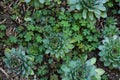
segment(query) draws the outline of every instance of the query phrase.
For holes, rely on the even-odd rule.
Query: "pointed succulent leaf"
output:
[[[99,68],[98,67],[95,71],[100,75],[104,74],[105,72],[103,69]]]
[[[46,0],[39,0],[39,2],[43,4],[45,1]]]

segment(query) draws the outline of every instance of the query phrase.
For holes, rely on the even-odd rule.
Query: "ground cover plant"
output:
[[[1,0],[0,3],[0,80],[119,80],[120,78],[120,32],[120,0]]]

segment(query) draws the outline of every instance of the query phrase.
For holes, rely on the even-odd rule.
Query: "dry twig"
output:
[[[6,70],[4,70],[1,68],[0,67],[0,71],[2,71],[5,75],[8,79],[9,77],[9,75],[4,71]]]
[[[5,18],[4,20],[0,22],[0,24],[4,23],[6,20]]]

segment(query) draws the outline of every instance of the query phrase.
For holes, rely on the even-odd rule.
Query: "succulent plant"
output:
[[[41,4],[51,5],[51,3],[55,3],[60,4],[61,2],[61,0],[23,0],[24,2],[29,3],[33,6],[37,7],[44,6]]]
[[[120,2],[120,0],[115,0],[116,2]]]
[[[107,17],[105,21],[105,25],[103,29],[102,30],[103,36],[106,37],[110,37],[115,35],[119,35],[120,33],[119,29],[116,27],[117,23],[117,19],[116,19],[113,17]]]
[[[99,53],[100,59],[100,61],[104,62],[104,66],[107,66],[111,69],[115,68],[120,69],[120,37],[116,35],[112,36],[114,37],[104,37],[106,38],[102,41],[102,45],[101,45],[98,47],[100,51]]]
[[[106,24],[104,25],[108,26],[113,25],[111,26],[117,25],[117,19],[116,19],[113,17],[107,17],[105,21]]]
[[[103,18],[107,17],[106,10],[105,6],[103,5],[109,0],[68,0],[68,4],[70,5],[70,10],[75,10],[76,9],[81,11],[82,13],[83,18],[85,19],[89,18],[91,20],[95,19],[93,18],[98,18],[103,17]]]
[[[103,36],[106,37],[110,37],[116,35],[116,34],[119,35],[120,33],[119,29],[114,25],[109,25],[111,26],[105,26],[102,30]]]
[[[29,75],[33,75],[34,73],[32,67],[33,67],[33,63],[32,63],[34,59],[32,56],[29,56],[25,54],[25,51],[23,47],[20,47],[16,48],[12,48],[11,50],[8,48],[6,48],[4,52],[5,54],[4,63],[5,61],[5,66],[6,66],[9,73],[16,73],[18,75],[23,75],[20,77],[28,77]]]
[[[68,41],[70,40],[65,39],[64,35],[61,33],[53,33],[55,32],[51,33],[47,36],[46,37],[43,41],[44,45],[46,49],[46,52],[44,53],[49,54],[49,52],[51,56],[55,56],[56,58],[60,58],[61,56],[61,58],[65,56],[65,53],[68,53],[74,46]]]
[[[92,58],[88,60],[85,60],[83,63],[82,60],[72,60],[67,63],[66,63],[61,66],[61,71],[62,69],[61,73],[62,77],[61,75],[62,79],[63,80],[101,80],[101,76],[104,72],[104,70],[100,68],[96,68],[96,66],[94,65],[96,61],[96,58]]]

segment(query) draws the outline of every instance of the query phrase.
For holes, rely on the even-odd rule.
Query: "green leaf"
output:
[[[6,51],[5,55],[7,58],[11,58],[11,54],[7,52]]]
[[[79,0],[68,0],[69,2],[69,4],[77,4],[75,3]]]
[[[79,10],[82,8],[81,5],[77,4],[76,5],[76,9]]]
[[[62,20],[61,23],[60,21],[61,26],[68,27],[70,26],[69,22],[67,21]]]
[[[97,48],[100,50],[103,50],[104,48],[105,47],[101,45]]]
[[[28,3],[32,0],[25,0],[26,3]]]
[[[76,35],[76,37],[75,37],[78,42],[82,41],[83,40],[83,36],[81,35]]]
[[[101,15],[104,19],[105,18],[107,17],[107,13],[106,12],[102,12]]]
[[[96,58],[92,58],[90,59],[86,62],[88,65],[92,65],[95,64],[96,60]]]
[[[84,19],[88,18],[87,17],[87,11],[88,10],[84,9],[82,14]]]
[[[6,34],[1,32],[0,34],[0,38],[3,38],[5,35]]]
[[[104,56],[106,54],[104,52],[100,52],[99,55],[100,56]]]
[[[25,39],[25,41],[30,41],[31,40],[33,35],[34,35],[33,32],[27,32],[24,37]]]
[[[94,10],[95,14],[100,15],[101,15],[101,11],[97,9]]]
[[[14,36],[10,36],[9,38],[10,42],[15,43],[17,42],[17,38]]]
[[[78,41],[77,40],[76,38],[72,38],[70,41],[70,43],[74,43]]]
[[[115,68],[119,67],[118,66],[118,63],[114,63],[111,65]]]
[[[32,22],[33,21],[31,17],[28,17],[26,18],[23,19],[27,22],[30,21]]]
[[[110,62],[105,61],[104,64],[104,66],[110,66]]]
[[[30,71],[30,75],[34,75],[34,71],[32,69],[28,70]]]
[[[36,38],[37,42],[42,42],[42,40],[41,36],[38,35]]]
[[[33,25],[28,25],[27,28],[30,32],[30,30],[33,31],[35,30],[35,26]]]
[[[106,8],[102,5],[100,5],[96,7],[98,8],[98,9],[102,11],[106,11]]]
[[[89,16],[88,16],[90,19],[91,20],[95,19],[94,18],[93,13],[91,12],[89,12]]]
[[[74,45],[72,44],[68,44],[65,46],[69,49],[73,49],[74,47]]]
[[[4,25],[0,25],[0,30],[5,30],[6,28],[6,26]]]
[[[63,65],[62,65],[61,69],[65,72],[70,72],[70,70],[67,66]]]
[[[98,67],[95,71],[100,75],[104,74],[105,72],[103,69],[99,68]]]
[[[45,1],[46,0],[39,0],[39,2],[43,4]]]
[[[74,24],[72,28],[74,31],[79,31],[79,26],[78,26]]]
[[[105,3],[109,1],[110,0],[99,0],[103,3]]]
[[[118,14],[120,14],[120,10],[118,10]]]
[[[73,16],[75,20],[83,18],[82,17],[82,15],[78,13],[74,13]]]

